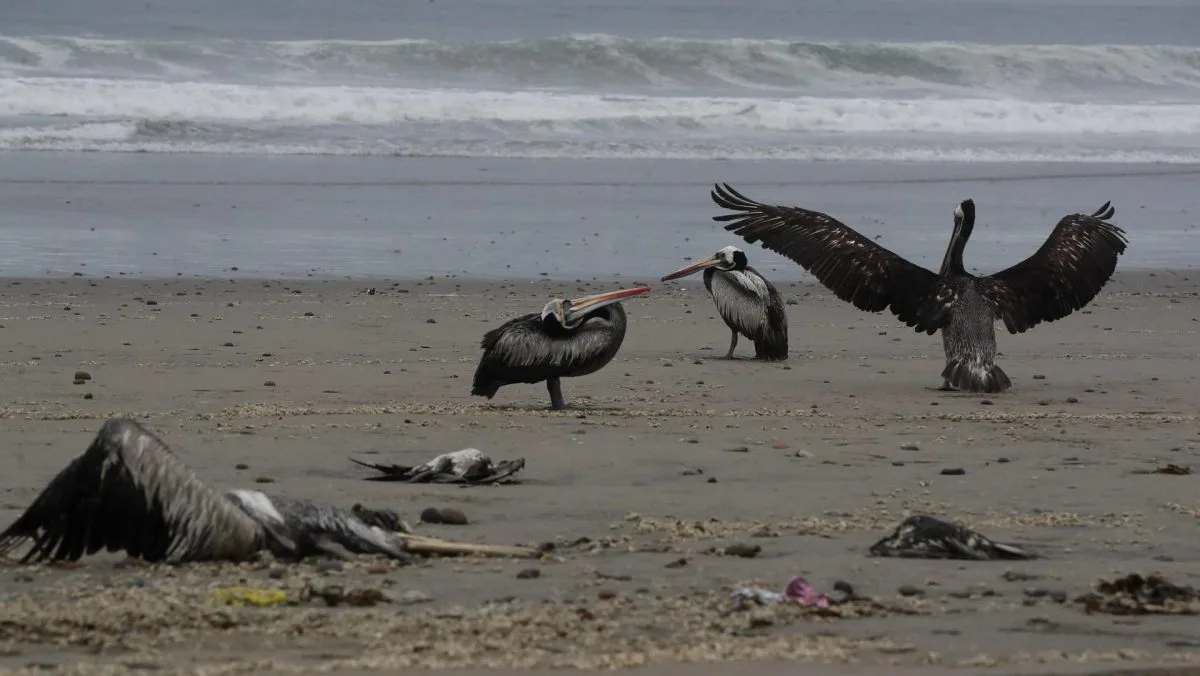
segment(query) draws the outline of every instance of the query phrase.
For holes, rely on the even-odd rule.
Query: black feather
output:
[[[773,206],[750,200],[726,184],[717,184],[710,195],[717,205],[740,213],[713,216],[714,221],[728,222],[725,228],[752,244],[761,242],[761,246],[793,260],[813,275],[839,298],[862,310],[876,312],[888,309],[907,325],[931,335],[947,323],[949,306],[953,303],[953,291],[944,285],[938,275],[901,257],[826,214],[797,207]]]

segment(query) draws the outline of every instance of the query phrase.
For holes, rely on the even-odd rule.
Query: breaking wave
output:
[[[951,43],[893,44],[829,44],[760,40],[627,39],[597,34],[537,40],[480,43],[308,41],[128,41],[65,37],[0,37],[0,150],[526,157],[615,157],[1187,162],[1200,161],[1200,48],[1125,46],[997,46]]]
[[[1046,97],[1053,99],[1152,96],[1171,100],[1200,98],[1200,48],[1161,46],[984,45],[961,43],[887,43],[833,44],[745,39],[707,40],[633,39],[604,35],[573,35],[546,39],[469,43],[402,40],[379,42],[339,41],[292,41],[264,42],[225,40],[161,41],[106,40],[75,37],[0,37],[0,75],[123,77],[179,79],[263,79],[271,81],[308,82],[386,81],[395,85],[457,87],[551,87],[573,89],[765,89],[817,94],[858,90],[940,93],[952,95]]]

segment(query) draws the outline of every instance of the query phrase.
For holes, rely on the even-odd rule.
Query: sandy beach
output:
[[[722,359],[729,337],[698,277],[667,285],[647,277],[652,293],[626,303],[631,326],[615,361],[593,376],[563,381],[569,411],[551,412],[541,385],[509,386],[490,402],[468,394],[483,332],[512,316],[540,309],[550,298],[619,288],[598,282],[427,280],[413,281],[68,278],[0,280],[0,429],[5,444],[0,521],[8,525],[111,416],[133,416],[164,438],[189,466],[216,488],[250,487],[284,495],[396,509],[419,533],[461,541],[556,546],[541,560],[433,558],[411,567],[381,569],[377,563],[143,566],[106,553],[72,567],[0,565],[0,669],[91,673],[151,670],[161,673],[368,671],[409,667],[537,669],[636,667],[639,673],[664,673],[680,662],[729,662],[771,673],[812,661],[814,673],[1098,673],[1138,667],[1200,663],[1200,624],[1173,615],[1088,613],[1077,598],[1122,575],[1160,573],[1179,585],[1196,585],[1200,510],[1195,477],[1152,473],[1170,464],[1193,468],[1200,453],[1198,332],[1200,273],[1121,271],[1086,310],[1018,337],[999,331],[1000,362],[1015,384],[1009,393],[983,396],[940,392],[941,339],[916,333],[889,316],[860,313],[811,283],[781,283],[790,319],[791,358],[781,365]],[[866,549],[912,512],[942,516],[1045,555],[1029,563],[871,559]],[[369,482],[350,458],[412,465],[465,446],[480,448],[497,460],[526,458],[520,484],[468,488]],[[727,613],[733,588],[749,584],[778,590],[798,574],[826,593],[842,580],[875,603],[855,602],[826,613],[789,604]],[[384,604],[359,608],[304,601],[264,608],[213,605],[213,589],[242,586],[301,590],[331,586],[387,591]],[[418,514],[428,506],[459,508],[471,523],[459,526],[420,524]],[[721,554],[735,542],[762,547],[755,557]],[[730,673],[718,663],[688,673]]]

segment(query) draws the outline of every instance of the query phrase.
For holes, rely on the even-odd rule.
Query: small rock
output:
[[[411,590],[396,594],[388,594],[393,603],[400,605],[413,605],[432,601],[432,597],[427,593],[417,590]]]
[[[245,470],[249,468],[250,467],[246,464],[242,463],[239,463],[235,465],[235,469],[240,470]]]
[[[725,449],[726,452],[741,453],[748,453],[750,449],[746,446],[739,446]]]
[[[601,590],[597,593],[597,597],[601,600],[609,600],[613,599],[617,597],[617,593],[612,590],[605,589]]]
[[[254,479],[255,483],[262,484],[267,484],[274,483],[276,479],[266,476],[259,476]]]
[[[907,451],[916,451],[920,450],[919,444],[915,442],[909,442],[901,444],[900,449]]]
[[[961,468],[948,468],[940,470],[940,475],[953,476],[961,476],[966,474],[965,469]]]
[[[758,545],[753,545],[742,543],[736,543],[723,548],[723,553],[728,556],[735,556],[743,558],[754,558],[762,551],[762,547]]]
[[[74,380],[86,381],[93,379],[89,372],[83,371],[76,371],[74,375]]]
[[[912,585],[904,585],[898,588],[898,593],[902,596],[907,597],[924,596],[924,590]]]
[[[314,315],[314,313],[310,311],[308,311],[304,313],[305,318],[306,317],[313,317]]]
[[[685,567],[688,563],[688,558],[679,558],[665,565],[665,568],[669,568],[672,569]]]
[[[435,319],[431,318],[430,318],[426,320],[427,325],[428,324],[435,324],[437,323]]]
[[[316,566],[316,570],[323,573],[334,572],[341,572],[343,569],[343,564],[339,561],[321,561]]]
[[[516,578],[524,580],[529,579],[538,579],[541,575],[541,571],[536,568],[528,568],[522,570],[517,573]]]
[[[468,524],[468,519],[465,513],[459,509],[446,507],[439,510],[442,523],[450,525],[464,525]]]
[[[76,379],[72,381],[74,385],[81,385],[86,383],[88,381],[86,381],[82,379]]]
[[[440,509],[434,507],[430,507],[423,510],[422,511],[419,518],[421,522],[434,524],[438,524],[442,522]]]
[[[83,399],[88,400],[90,400],[94,398],[93,394],[89,392],[90,393],[86,393],[83,395]]]
[[[230,342],[225,342],[224,344],[223,342],[223,347],[234,347],[234,343]]]
[[[1032,374],[1032,379],[1037,380],[1045,380],[1046,376],[1043,374],[1034,374],[1033,376]]]
[[[1075,397],[1069,397],[1066,399],[1066,403],[1071,404],[1075,404],[1079,403],[1079,399]]]

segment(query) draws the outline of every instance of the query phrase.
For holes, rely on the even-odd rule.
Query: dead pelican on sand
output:
[[[265,549],[280,558],[293,560],[320,553],[348,559],[354,554],[382,554],[406,563],[411,557],[401,536],[368,524],[345,510],[311,501],[285,498],[248,490],[231,490],[221,495],[200,481],[169,449],[163,441],[132,419],[111,419],[105,422],[87,450],[61,471],[13,524],[0,534],[0,555],[6,555],[30,539],[34,546],[20,559],[24,562],[71,561],[105,550],[121,551],[149,562],[177,562],[248,559]]]

